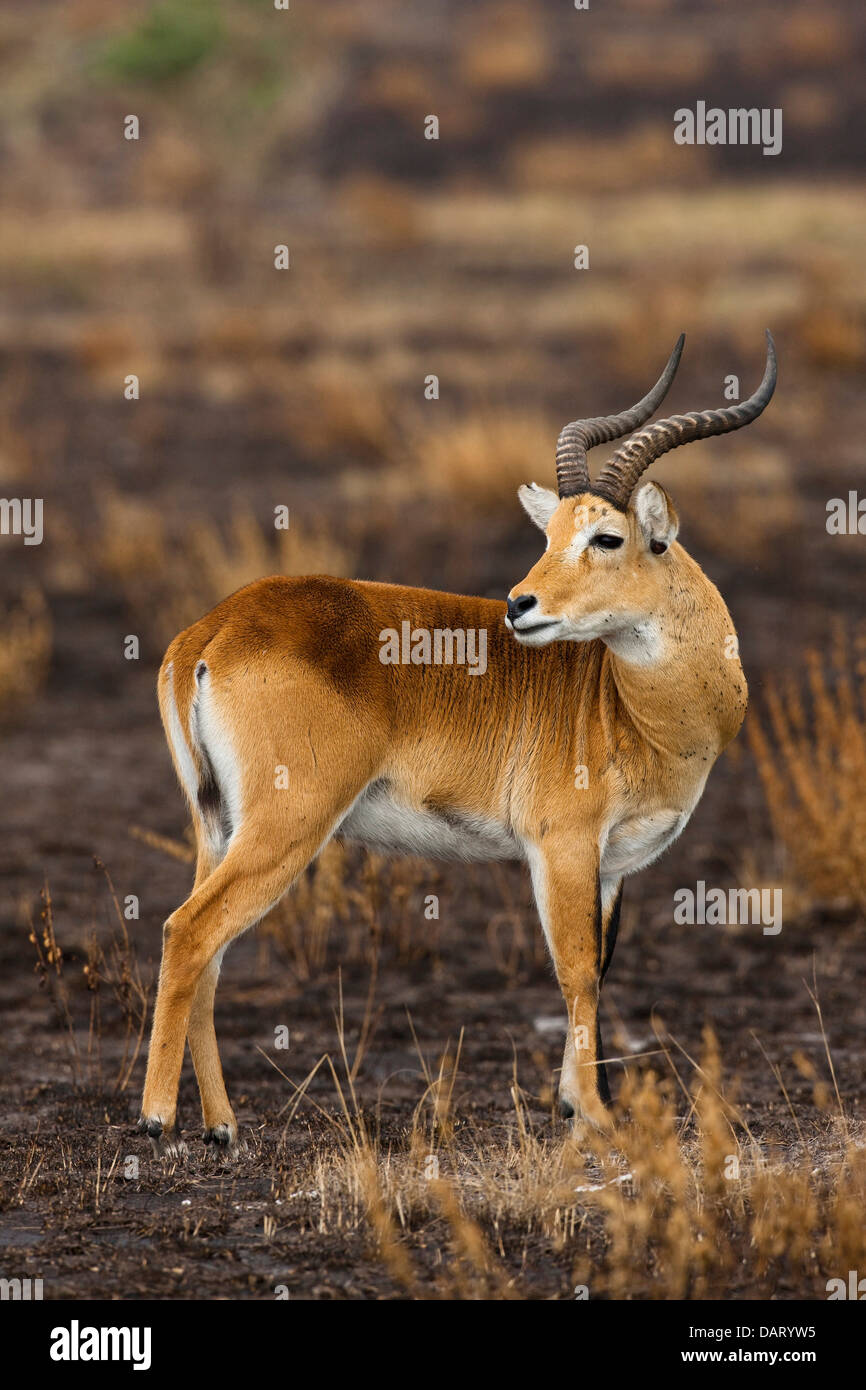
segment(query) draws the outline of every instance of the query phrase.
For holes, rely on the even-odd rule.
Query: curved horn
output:
[[[654,423],[641,430],[620,447],[605,465],[595,482],[595,490],[620,507],[626,507],[640,477],[653,461],[669,450],[699,439],[739,429],[759,416],[772,397],[777,380],[777,364],[773,338],[767,329],[767,355],[764,376],[756,392],[748,399],[731,407],[675,416]]]
[[[560,498],[576,495],[591,488],[586,455],[588,449],[598,444],[620,438],[641,426],[657,409],[671,385],[681,357],[685,336],[681,334],[661,376],[650,392],[631,409],[615,415],[573,421],[563,428],[558,438],[556,454],[557,485]]]

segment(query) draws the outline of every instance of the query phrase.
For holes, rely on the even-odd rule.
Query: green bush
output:
[[[101,65],[109,75],[127,79],[157,82],[170,80],[184,75],[198,66],[218,49],[223,37],[223,25],[218,0],[162,0],[153,6],[134,30],[111,41],[102,52]]]

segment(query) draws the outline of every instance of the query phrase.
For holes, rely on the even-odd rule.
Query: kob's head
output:
[[[518,490],[522,506],[547,537],[547,550],[522,583],[515,585],[508,596],[506,623],[521,644],[539,646],[559,640],[610,638],[649,623],[669,585],[669,568],[679,523],[677,513],[667,492],[655,482],[638,482],[655,458],[684,443],[741,428],[756,418],[771,398],[776,382],[776,357],[772,338],[768,331],[766,367],[761,385],[751,398],[728,408],[674,416],[641,428],[658,407],[674,378],[685,337],[681,336],[660,379],[644,399],[620,415],[573,421],[560,432],[556,459],[558,495],[533,483]],[[586,455],[591,446],[620,438],[636,430],[603,467],[594,483],[590,479]]]

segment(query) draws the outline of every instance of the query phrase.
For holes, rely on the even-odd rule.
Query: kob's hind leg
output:
[[[203,1136],[205,1143],[224,1148],[233,1147],[237,1139],[237,1124],[225,1087],[214,1024],[214,999],[219,976],[222,952],[218,952],[204,968],[198,982],[190,1014],[188,1040],[200,1094],[204,1129]]]
[[[211,1012],[217,974],[215,958],[235,937],[259,920],[315,856],[327,832],[321,830],[290,843],[282,852],[271,822],[263,818],[249,819],[233,841],[223,861],[167,920],[163,934],[163,952],[139,1128],[150,1136],[157,1148],[174,1145],[177,1094],[186,1038],[189,1030],[207,1125],[212,1115],[217,1126],[228,1125],[230,1143],[238,1132],[223,1083]]]
[[[201,1100],[205,1142],[227,1149],[235,1145],[237,1137],[237,1124],[225,1087],[214,1024],[214,999],[224,952],[219,951],[202,971],[193,999],[188,1030],[188,1040]],[[197,824],[199,847],[194,892],[218,866],[220,859],[211,846],[204,825]]]

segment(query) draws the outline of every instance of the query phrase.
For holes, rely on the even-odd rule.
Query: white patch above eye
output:
[[[565,551],[566,556],[570,559],[577,559],[582,552],[587,549],[596,535],[603,534],[615,535],[622,538],[621,533],[615,526],[611,525],[609,517],[603,514],[599,517],[588,517],[586,508],[578,508],[575,513],[575,524],[576,532],[575,536]]]
[[[583,527],[577,531],[574,537],[564,552],[566,557],[570,559],[575,560],[586,550],[590,542],[592,535],[596,529],[595,525]]]

